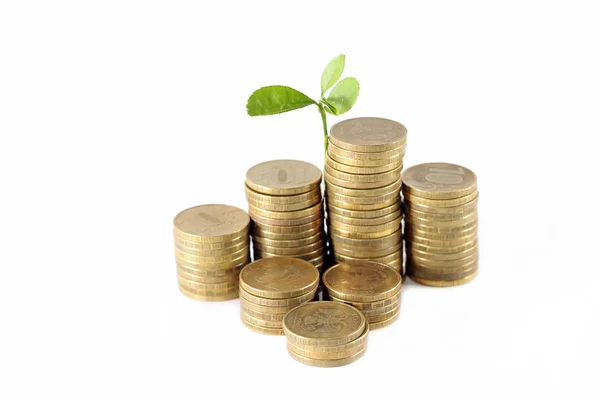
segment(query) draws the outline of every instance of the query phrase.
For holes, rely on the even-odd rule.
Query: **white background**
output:
[[[600,296],[598,158],[600,71],[598,10],[594,1],[486,1],[354,2],[108,1],[9,1],[0,2],[0,268],[0,398],[126,399],[301,398],[451,398],[463,399],[563,397],[598,398]],[[371,333],[367,355],[351,366],[326,370],[299,365],[285,353],[285,338],[262,336],[246,330],[238,320],[238,300],[216,304],[191,301],[177,291],[171,229],[174,214],[192,205],[219,202],[246,208],[243,185],[246,168],[265,160],[291,157],[323,165],[321,121],[315,107],[273,117],[250,118],[244,109],[248,95],[262,85],[285,84],[317,97],[322,68],[339,52],[347,55],[345,76],[356,76],[362,87],[356,106],[343,117],[329,117],[329,125],[346,117],[379,116],[401,121],[409,130],[405,167],[427,161],[449,161],[469,167],[478,174],[480,194],[480,276],[468,285],[443,290],[406,282],[400,320],[391,327]]]

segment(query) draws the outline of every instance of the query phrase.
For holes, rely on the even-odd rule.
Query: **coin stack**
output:
[[[355,308],[343,303],[328,301],[320,301],[302,305],[291,310],[284,318],[283,327],[287,340],[287,346],[288,352],[292,358],[306,365],[322,367],[334,367],[350,364],[363,356],[366,350],[369,329],[369,325],[362,313]]]
[[[360,310],[364,315],[372,330],[385,327],[397,320],[400,313],[400,298],[402,283],[402,279],[399,272],[382,263],[361,260],[344,262],[331,267],[323,274],[323,283],[326,289],[330,300],[341,302],[351,305]]]
[[[411,167],[403,173],[403,208],[406,216],[405,227],[405,234],[407,258],[407,273],[414,281],[431,286],[456,286],[470,281],[476,276],[478,269],[478,245],[477,230],[478,224],[477,207],[478,195],[476,175],[468,169],[458,165],[443,163],[429,163]]]
[[[275,160],[258,164],[249,169],[246,176],[246,195],[249,213],[253,221],[251,231],[253,242],[254,259],[274,257],[291,257],[305,259],[320,269],[323,267],[326,248],[326,238],[323,225],[324,215],[320,184],[322,177],[320,169],[309,163],[293,160]]]
[[[354,118],[337,123],[331,128],[325,168],[325,173],[328,229],[334,259],[336,262],[368,259],[381,262],[399,271],[402,266],[402,245],[400,197],[401,174],[406,145],[407,129],[401,124],[391,120],[379,118]]]
[[[178,282],[180,290],[183,294],[191,298],[204,301],[222,301],[238,298],[239,278],[240,270],[250,261],[249,242],[249,234],[250,220],[247,213],[240,209],[229,205],[210,204],[193,207],[180,212],[174,219],[174,235]]]
[[[284,257],[276,257],[257,260],[247,265],[240,274],[240,309],[242,322],[251,330],[266,334],[283,335],[282,322],[286,313],[297,306],[310,301],[315,298],[319,282],[319,272],[314,265],[301,259]]]

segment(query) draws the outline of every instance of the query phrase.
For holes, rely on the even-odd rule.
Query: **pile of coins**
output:
[[[241,319],[245,326],[254,331],[266,334],[283,335],[282,322],[287,312],[299,305],[314,300],[319,283],[319,272],[314,265],[301,259],[282,257],[275,257],[258,260],[245,266],[240,275],[240,313]]]
[[[306,365],[322,367],[334,367],[350,364],[363,356],[366,350],[369,329],[369,325],[362,313],[354,307],[338,302],[321,301],[306,304],[295,308],[286,315],[283,321],[283,329],[286,335],[288,352],[292,358]]]
[[[398,319],[400,312],[400,299],[402,283],[402,279],[399,272],[386,265],[371,261],[348,261],[336,265],[328,269],[323,276],[323,282],[330,300],[346,303],[360,310],[364,315],[372,330],[388,326]]]
[[[402,268],[402,235],[401,224],[402,218],[400,204],[401,174],[406,145],[407,130],[402,124],[387,119],[377,118],[358,118],[342,121],[331,128],[325,168],[328,231],[334,260],[338,262],[350,260],[368,259],[384,263],[397,270]]]
[[[180,212],[174,219],[174,236],[178,283],[182,293],[191,298],[204,301],[222,301],[238,298],[239,278],[240,270],[250,261],[249,240],[250,220],[247,213],[240,209],[232,206],[216,204],[195,206]]]
[[[253,242],[254,259],[274,257],[291,257],[304,259],[319,268],[323,268],[326,249],[326,240],[323,223],[324,217],[321,187],[322,175],[320,169],[309,163],[293,160],[276,160],[258,164],[249,169],[246,176],[246,195],[249,213],[253,221],[251,231]]]
[[[403,207],[405,214],[405,234],[407,258],[407,273],[414,281],[431,286],[455,286],[468,282],[476,276],[478,269],[478,245],[477,230],[478,224],[477,207],[478,195],[476,175],[468,169],[457,165],[444,163],[426,163],[409,168],[403,174]]]

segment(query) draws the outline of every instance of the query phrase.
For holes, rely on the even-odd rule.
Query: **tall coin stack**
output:
[[[287,312],[299,305],[313,300],[316,295],[319,283],[319,273],[316,267],[310,263],[301,259],[282,257],[262,259],[249,264],[243,269],[240,275],[240,314],[242,322],[251,330],[264,334],[283,335],[282,322],[284,317]]]
[[[323,267],[326,248],[326,240],[323,223],[324,218],[322,198],[320,185],[322,177],[321,170],[312,164],[306,162],[293,160],[275,160],[258,164],[249,169],[246,176],[246,195],[249,213],[253,221],[251,231],[253,241],[254,259],[274,257],[291,257],[304,259],[319,268]]]
[[[236,207],[217,204],[195,206],[180,212],[174,219],[174,236],[178,283],[181,292],[188,297],[204,301],[221,301],[233,299],[238,297],[239,282],[239,274],[242,268],[250,261],[249,242],[249,234],[250,220],[247,213]]]
[[[372,330],[385,327],[397,320],[400,313],[400,298],[402,283],[402,278],[398,272],[387,265],[371,261],[348,261],[336,265],[328,269],[323,276],[323,282],[330,300],[346,303],[360,310],[364,315]]]
[[[405,235],[407,258],[407,273],[413,281],[432,286],[456,286],[470,281],[476,276],[478,269],[478,245],[477,230],[478,224],[477,207],[478,195],[476,175],[468,169],[458,165],[443,163],[428,163],[411,167],[403,172],[403,206],[405,214]]]
[[[287,346],[288,352],[292,358],[306,365],[322,367],[334,367],[350,364],[363,356],[366,350],[369,329],[369,325],[362,313],[354,307],[338,302],[320,301],[299,306],[290,311],[284,318],[283,327],[287,340]]]
[[[337,123],[331,128],[325,168],[325,173],[328,228],[333,257],[336,262],[351,260],[374,260],[385,264],[399,271],[402,267],[402,242],[400,198],[401,174],[406,145],[407,129],[401,124],[391,120],[379,118],[354,118]]]

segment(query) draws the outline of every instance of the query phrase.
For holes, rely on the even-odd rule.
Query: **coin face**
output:
[[[319,281],[319,274],[317,269],[310,263],[300,259],[284,257],[274,257],[261,259],[247,265],[240,274],[240,284],[243,289],[252,294],[267,298],[284,298],[300,296],[309,292],[317,286]]]
[[[193,207],[185,210],[179,213],[174,219],[174,225],[175,229],[185,234],[206,237],[216,237],[240,234],[249,227],[250,220],[248,215],[245,211],[233,206],[217,204],[210,204]]]
[[[398,147],[406,141],[407,130],[402,124],[388,119],[367,117],[350,119],[340,122],[332,126],[330,132],[330,139],[335,145],[344,149],[366,152],[384,151]]]
[[[290,195],[302,193],[313,190],[319,186],[322,175],[320,169],[312,164],[303,161],[293,160],[275,160],[258,164],[250,168],[247,172],[246,179],[246,183],[249,188],[263,194],[284,195]]]
[[[343,303],[326,301],[303,304],[302,305],[290,311],[284,319],[284,329],[289,340],[295,343],[315,345],[317,344],[330,345],[336,345],[349,342],[360,336],[364,331],[366,322],[365,318],[360,311]]]
[[[381,300],[394,295],[401,289],[402,280],[399,273],[386,265],[372,261],[345,261],[330,268],[323,274],[323,283],[328,290],[337,297],[344,300],[364,302]]]
[[[416,196],[434,199],[455,198],[461,197],[473,192],[476,188],[477,179],[475,174],[470,170],[464,167],[458,165],[445,163],[427,163],[411,167],[404,171],[402,175],[402,182],[406,191]]]

